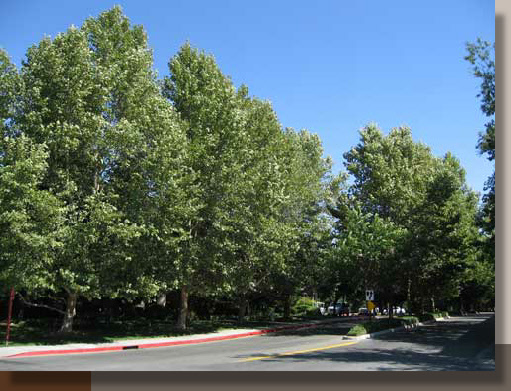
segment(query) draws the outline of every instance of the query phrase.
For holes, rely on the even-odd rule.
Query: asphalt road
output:
[[[441,370],[455,371],[466,370],[495,370],[494,341],[495,336],[494,315],[475,315],[464,317],[458,317],[423,326],[415,330],[390,333],[366,340],[350,341],[342,338],[353,324],[349,322],[338,323],[317,328],[282,332],[274,334],[198,344],[149,349],[132,350],[104,353],[62,355],[0,359],[0,369],[14,371],[62,371],[66,370],[97,371],[135,370],[140,371],[181,371],[185,370],[216,371],[338,371]]]

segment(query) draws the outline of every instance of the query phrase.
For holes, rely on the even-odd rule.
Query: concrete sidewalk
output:
[[[95,353],[109,351],[118,351],[122,350],[152,348],[188,344],[193,344],[248,337],[281,331],[316,327],[330,323],[365,319],[358,317],[348,317],[344,318],[321,320],[316,320],[305,323],[295,324],[288,323],[284,325],[271,328],[261,329],[230,329],[212,333],[163,338],[149,338],[126,340],[121,340],[109,343],[80,343],[56,345],[33,345],[6,347],[0,347],[0,358],[8,358],[34,356],[64,354]]]

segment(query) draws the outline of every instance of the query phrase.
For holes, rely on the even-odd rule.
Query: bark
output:
[[[284,319],[288,320],[289,319],[291,318],[291,297],[290,295],[286,295],[284,303]]]
[[[189,297],[188,289],[187,285],[183,285],[181,288],[180,303],[180,307],[176,326],[178,330],[186,330],[187,326],[188,312],[188,295]]]
[[[246,314],[247,306],[248,301],[247,301],[246,297],[242,296],[240,299],[238,315],[238,323],[242,323]]]
[[[74,318],[76,314],[77,294],[76,292],[68,292],[66,304],[66,311],[65,309],[63,320],[59,333],[68,333],[72,331]]]
[[[412,301],[411,298],[411,287],[412,283],[411,278],[408,278],[407,295],[407,302],[408,302],[410,306]]]

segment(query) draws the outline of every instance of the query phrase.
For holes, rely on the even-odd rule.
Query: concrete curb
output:
[[[76,354],[87,353],[95,353],[113,351],[129,350],[164,347],[191,344],[195,344],[248,337],[283,331],[317,327],[324,324],[340,322],[340,319],[322,321],[315,323],[310,323],[295,325],[289,325],[259,330],[252,330],[247,332],[237,333],[201,338],[155,342],[151,342],[131,344],[127,340],[125,344],[119,345],[88,347],[83,348],[35,350],[22,352],[3,356],[3,358],[10,358],[29,357],[47,355]],[[357,320],[360,318],[353,318],[349,320]]]

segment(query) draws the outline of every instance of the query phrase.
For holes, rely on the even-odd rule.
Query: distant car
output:
[[[403,307],[395,306],[397,307],[393,307],[393,314],[398,315],[405,315],[406,313],[406,309]],[[383,311],[383,314],[386,315],[388,314],[388,310],[386,307]]]
[[[332,305],[328,307],[328,314],[334,314],[340,316],[345,315],[349,315],[349,307],[345,304],[341,303],[337,303],[334,305]]]
[[[367,308],[363,307],[362,307],[358,309],[358,315],[369,315],[369,310]]]

